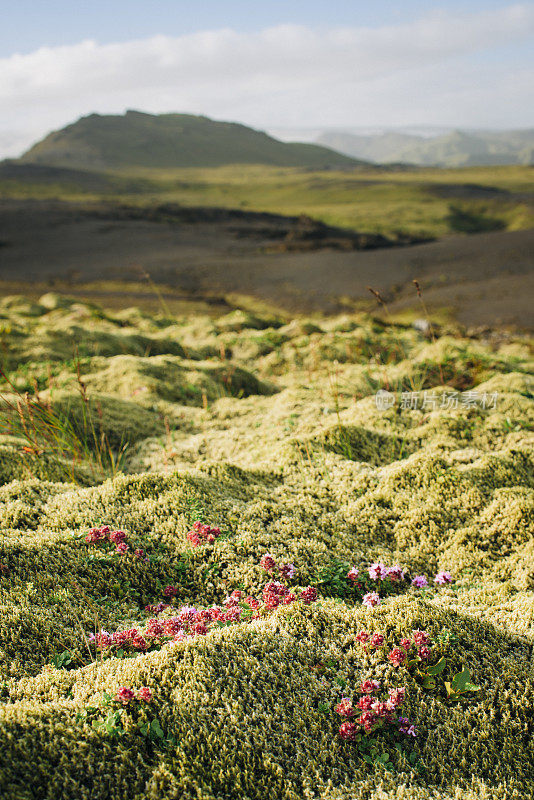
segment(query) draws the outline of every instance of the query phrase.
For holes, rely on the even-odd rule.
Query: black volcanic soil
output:
[[[534,230],[455,236],[435,242],[398,246],[386,239],[335,229],[312,220],[221,209],[189,209],[163,205],[148,209],[119,206],[84,207],[58,202],[0,200],[0,281],[51,284],[55,281],[68,281],[73,285],[97,281],[139,281],[140,274],[147,271],[153,280],[189,297],[234,293],[249,294],[295,311],[321,310],[334,312],[349,302],[369,299],[368,285],[382,291],[392,310],[414,305],[413,278],[419,279],[425,289],[425,298],[429,307],[447,307],[466,325],[512,325],[534,330]]]

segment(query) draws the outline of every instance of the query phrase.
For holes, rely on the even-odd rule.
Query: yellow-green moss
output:
[[[99,450],[92,437],[87,460],[23,450],[24,439],[5,436],[0,440],[0,669],[0,795],[8,800],[160,800],[267,800],[528,800],[534,779],[532,734],[534,615],[534,365],[531,340],[510,335],[485,341],[449,333],[432,343],[410,326],[390,325],[363,315],[296,320],[285,325],[273,316],[238,310],[220,319],[152,317],[134,310],[115,314],[54,295],[33,304],[19,297],[1,303],[0,356],[16,389],[31,392],[34,377],[40,393],[82,438],[88,433],[72,347],[78,345],[91,420],[115,452],[129,442],[121,473],[107,479],[90,468]],[[317,711],[321,688],[310,666],[326,654],[340,661],[341,674],[354,686],[370,673],[353,638],[362,625],[394,638],[414,628],[447,629],[459,638],[452,657],[457,668],[466,663],[483,691],[464,705],[449,705],[408,678],[406,714],[421,728],[415,747],[426,769],[420,776],[401,759],[393,777],[366,765],[336,735],[336,716]],[[207,637],[132,658],[90,663],[82,632],[144,624],[144,604],[161,600],[164,585],[177,586],[176,604],[219,604],[237,585],[257,595],[266,579],[258,560],[266,552],[296,564],[303,587],[335,560],[364,567],[376,558],[404,565],[412,574],[451,570],[456,583],[422,598],[415,591],[385,600],[372,614],[350,600],[279,609],[268,618],[211,632]],[[78,712],[121,686],[151,686],[156,700],[143,714],[153,714],[176,743],[167,749],[152,746],[127,722],[125,739],[113,739],[75,719]],[[143,547],[150,561],[106,553],[99,559],[83,540],[83,531],[102,523],[126,530],[133,547]],[[498,396],[495,408],[447,407],[442,397],[469,389]],[[197,518],[220,527],[224,535],[214,546],[189,547],[185,533]],[[400,407],[400,390],[435,393],[437,402],[416,410]],[[392,408],[379,412],[373,396],[379,387],[397,393]],[[66,649],[73,654],[70,669],[54,669],[51,659]],[[378,672],[386,679],[392,668],[381,665]]]

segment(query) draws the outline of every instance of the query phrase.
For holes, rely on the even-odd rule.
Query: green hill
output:
[[[121,116],[91,114],[60,130],[53,132],[31,148],[20,160],[26,162],[74,168],[99,169],[136,166],[145,167],[213,167],[228,164],[261,164],[279,166],[324,168],[353,166],[360,162],[322,146],[296,143],[283,143],[261,132],[240,124],[215,121],[206,117],[183,114],[152,115],[135,111],[128,111]]]

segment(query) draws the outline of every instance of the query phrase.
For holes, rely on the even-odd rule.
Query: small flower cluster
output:
[[[205,542],[212,544],[221,534],[220,527],[212,527],[197,520],[193,525],[191,530],[187,533],[187,538],[193,547],[196,547]]]
[[[85,535],[85,542],[89,544],[108,542],[115,545],[115,552],[121,555],[125,555],[130,549],[127,539],[127,534],[121,530],[113,530],[106,525],[99,528],[93,528]],[[134,549],[134,556],[141,559],[147,560],[144,550],[140,549]]]
[[[406,571],[399,565],[387,566],[381,562],[375,562],[362,572],[357,566],[353,565],[346,575],[346,578],[358,589],[365,591],[365,587],[369,587],[370,580],[374,583],[387,581],[391,584],[400,584],[406,580]],[[371,609],[375,607],[381,603],[381,598],[377,591],[373,590],[363,594],[362,600],[362,604]]]
[[[363,575],[357,566],[352,566],[345,577],[356,587],[364,591],[369,585],[369,581],[378,582],[389,582],[385,585],[389,591],[393,590],[392,584],[400,584],[410,579],[405,570],[398,564],[388,567],[381,560],[372,564]],[[362,604],[371,609],[375,607],[381,603],[381,597],[375,590],[363,594]],[[441,571],[435,576],[434,581],[437,585],[444,585],[452,582],[452,577],[449,572]],[[411,584],[416,588],[423,588],[429,585],[428,579],[423,575],[419,575],[411,579]]]
[[[295,594],[280,582],[272,581],[264,586],[261,600],[252,596],[245,596],[243,591],[235,590],[225,599],[222,606],[215,605],[209,608],[197,608],[193,606],[182,606],[176,616],[164,618],[150,618],[143,630],[135,627],[117,631],[113,633],[103,630],[96,634],[89,634],[89,640],[94,643],[97,650],[108,652],[121,650],[143,652],[156,649],[171,641],[179,642],[201,635],[205,635],[213,628],[258,618],[262,613],[272,611],[280,605],[286,605],[298,601],[309,605],[317,600],[317,590],[310,586]],[[161,603],[145,607],[150,611],[157,614],[169,608],[168,604]],[[169,587],[164,591],[168,595],[173,594],[174,587]]]
[[[444,571],[439,571],[434,578],[434,583],[438,585],[444,585],[452,583],[453,579],[451,573]],[[418,575],[413,578],[411,582],[415,588],[424,588],[429,585],[429,581],[425,575]]]
[[[294,564],[287,564],[277,565],[277,564],[274,558],[271,554],[265,554],[260,560],[260,564],[265,571],[271,574],[275,573],[277,571],[284,580],[292,580],[296,575],[296,569]]]
[[[133,689],[126,687],[121,687],[117,692],[114,697],[115,700],[125,706],[134,700],[142,701],[146,703],[151,702],[153,696],[151,690],[147,687],[142,687],[135,692]]]
[[[380,682],[373,679],[367,679],[361,685],[359,690],[360,698],[356,704],[348,697],[343,697],[333,710],[340,715],[348,719],[340,725],[339,736],[346,741],[354,741],[361,733],[370,734],[385,726],[395,726],[400,732],[415,736],[415,727],[410,724],[410,732],[406,728],[407,719],[401,717],[397,718],[397,711],[403,703],[405,698],[405,687],[390,688],[386,700],[380,700],[374,693],[380,689]]]
[[[412,658],[419,657],[422,661],[426,661],[430,658],[432,654],[430,637],[426,631],[413,630],[411,638],[402,638],[397,646],[393,647],[386,657],[393,666],[398,667],[404,664],[407,660],[411,650]],[[375,649],[384,645],[385,641],[385,635],[378,633],[371,634],[367,631],[363,630],[356,635],[356,640],[364,646],[364,651],[368,652],[367,648]],[[412,649],[416,650],[415,654]]]

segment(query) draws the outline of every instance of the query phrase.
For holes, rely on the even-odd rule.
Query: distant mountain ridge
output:
[[[403,163],[424,166],[452,167],[506,165],[534,165],[534,129],[512,131],[466,131],[458,130],[437,136],[424,136],[396,131],[387,131],[375,134],[364,135],[340,131],[325,131],[315,140],[320,144],[330,147],[347,155],[376,163]]]
[[[172,168],[177,167],[212,167],[233,164],[259,164],[289,167],[338,168],[357,166],[359,161],[320,145],[282,142],[264,133],[241,124],[215,121],[205,117],[186,114],[172,114],[152,115],[137,111],[128,111],[123,115],[107,115],[91,114],[58,131],[51,133],[21,156],[20,162],[79,169],[104,169],[126,167]]]

